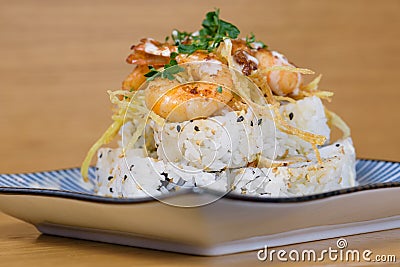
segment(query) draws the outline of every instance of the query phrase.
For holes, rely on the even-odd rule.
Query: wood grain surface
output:
[[[222,17],[238,26],[244,34],[253,32],[273,49],[280,51],[298,66],[310,68],[323,75],[321,87],[335,92],[335,97],[328,106],[342,116],[350,126],[358,157],[400,161],[399,125],[400,117],[399,107],[400,89],[398,83],[400,72],[400,1],[360,1],[319,1],[315,0],[291,1],[157,1],[153,0],[139,1],[49,1],[14,1],[0,0],[0,138],[2,145],[0,152],[0,173],[35,171],[79,166],[89,147],[110,123],[111,107],[106,93],[106,89],[117,89],[132,67],[124,62],[131,44],[146,36],[162,39],[174,28],[190,31],[198,29],[205,13],[215,7],[221,8]],[[99,265],[113,264],[133,266],[212,265],[255,262],[255,253],[240,254],[220,259],[201,258],[44,236],[40,236],[32,227],[1,214],[0,219],[0,266],[17,266],[24,263],[29,266],[86,266],[90,263]],[[377,249],[381,252],[400,251],[400,231],[394,230],[385,232],[351,237],[354,247]],[[320,248],[329,245],[333,240],[310,243]]]

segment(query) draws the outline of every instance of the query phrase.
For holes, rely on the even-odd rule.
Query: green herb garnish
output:
[[[181,32],[177,30],[174,30],[171,35],[172,39],[177,46],[181,44],[189,38],[190,38],[192,33],[186,32],[185,31]]]
[[[143,75],[148,78],[146,79],[149,81],[154,79],[159,73],[158,69],[157,71],[153,66],[148,66],[148,67],[150,71],[147,73]]]
[[[222,93],[222,86],[218,86],[216,90],[217,90],[218,93]]]
[[[207,13],[205,18],[202,23],[203,28],[196,35],[192,34],[190,36],[192,43],[190,44],[185,44],[179,43],[178,48],[178,53],[191,54],[198,50],[204,50],[211,51],[218,47],[221,42],[226,38],[236,39],[240,33],[239,29],[235,26],[230,23],[220,19],[219,16],[219,8],[214,11]],[[187,35],[184,37],[187,38]]]
[[[250,47],[251,49],[251,43],[255,42],[255,37],[254,33],[251,33],[250,36],[246,36],[246,45]]]
[[[261,41],[256,41],[254,33],[251,33],[250,36],[246,36],[246,45],[250,48],[256,48],[252,45],[255,43],[257,43],[260,47],[261,48],[267,48],[267,46]]]
[[[180,67],[175,59],[178,54],[179,53],[173,52],[172,52],[170,56],[170,60],[169,63],[164,66],[164,70],[161,72],[157,70],[152,66],[149,66],[149,72],[143,76],[147,77],[147,81],[150,81],[157,77],[161,73],[161,78],[166,78],[170,80],[171,80],[175,79],[174,75],[184,70],[184,68]]]
[[[232,24],[219,18],[220,10],[216,9],[215,11],[208,12],[205,18],[202,22],[202,28],[197,32],[193,33],[182,31],[174,30],[171,35],[173,41],[175,46],[178,46],[178,53],[174,52],[171,53],[169,63],[164,66],[164,70],[161,72],[157,70],[152,66],[149,66],[149,72],[144,75],[148,81],[153,80],[157,75],[161,75],[162,78],[167,78],[171,80],[175,79],[174,75],[184,70],[183,68],[179,66],[175,58],[179,53],[184,54],[191,54],[199,50],[211,52],[219,46],[226,38],[235,39],[239,36],[240,32],[238,28]],[[267,47],[262,41],[256,41],[255,35],[252,33],[246,37],[246,45],[251,48],[263,48]],[[221,93],[223,88],[219,85],[217,92]],[[166,37],[165,42],[169,41],[169,37]]]

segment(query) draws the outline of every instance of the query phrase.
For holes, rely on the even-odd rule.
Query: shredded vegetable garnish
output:
[[[286,96],[280,96],[274,95],[275,100],[278,101],[286,101],[292,103],[296,103],[296,100],[290,97]]]
[[[344,139],[350,136],[351,132],[350,133],[350,129],[348,126],[338,115],[331,111],[329,111],[326,107],[325,109],[325,113],[327,117],[328,120],[328,124],[332,130],[333,126],[334,126],[341,130],[343,134],[343,136],[342,138]]]
[[[123,124],[127,121],[144,115],[149,117],[158,124],[162,125],[165,120],[153,112],[148,110],[144,104],[144,91],[131,92],[124,90],[117,90],[115,91],[108,91],[111,103],[115,104],[118,108],[116,113],[111,117],[114,121],[104,133],[92,146],[88,152],[81,166],[81,172],[82,176],[87,183],[88,179],[88,171],[91,161],[98,149],[102,146],[111,142],[118,133]],[[144,130],[147,121],[144,117],[137,126],[137,128],[124,151],[133,147]]]
[[[319,83],[322,77],[321,73],[320,75],[317,76],[313,81],[306,85],[301,87],[302,92],[303,91],[310,92],[318,90]]]
[[[253,79],[258,86],[262,91],[266,97],[267,102],[271,104],[271,107],[274,113],[275,117],[276,124],[278,129],[288,134],[297,136],[303,140],[311,144],[314,150],[316,155],[320,164],[322,162],[320,156],[317,145],[323,145],[326,141],[326,137],[322,135],[315,134],[301,130],[289,124],[282,116],[279,110],[280,104],[275,99],[270,88],[269,87],[265,77],[256,73],[253,75]]]
[[[285,71],[298,73],[305,74],[314,74],[315,72],[311,70],[303,68],[299,68],[290,66],[271,66],[273,67],[269,67],[264,70],[263,71],[263,72],[278,71]]]
[[[298,94],[292,97],[297,100],[305,98],[306,97],[315,96],[326,100],[330,103],[332,96],[333,98],[334,93],[329,91],[324,91],[318,90],[320,79],[321,81],[322,76],[321,74],[318,76],[312,81],[308,84],[304,86],[301,86]]]
[[[146,124],[146,119],[143,119],[139,121],[137,128],[126,146],[123,148],[123,152],[121,153],[125,154],[127,150],[132,149],[135,144],[138,140],[145,128]]]
[[[324,99],[328,101],[329,102],[331,102],[331,99],[334,94],[333,92],[327,91],[321,91],[317,90],[319,91],[313,91],[309,92],[305,91],[300,91],[298,95],[294,96],[293,97],[293,98],[299,100],[297,99],[302,99],[306,97],[315,96],[321,98],[319,99]]]
[[[87,154],[82,164],[81,169],[81,173],[83,178],[85,182],[89,182],[88,175],[88,171],[91,161],[93,157],[97,151],[102,145],[107,144],[113,140],[113,139],[117,134],[119,130],[122,125],[122,120],[115,120],[109,127],[90,149]]]

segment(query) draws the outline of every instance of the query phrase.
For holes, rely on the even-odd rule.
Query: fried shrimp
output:
[[[131,64],[142,65],[163,66],[169,62],[169,58],[171,53],[177,51],[177,47],[167,43],[162,43],[150,38],[141,39],[139,44],[131,46],[132,53],[126,59],[127,63]]]
[[[145,38],[140,40],[140,43],[131,47],[132,52],[126,59],[127,63],[135,65],[134,69],[122,83],[122,89],[127,90],[138,90],[140,86],[144,83],[146,79],[145,75],[149,70],[148,66],[161,67],[169,62],[171,53],[177,50],[176,46],[166,43],[162,43],[150,38]]]
[[[232,40],[232,55],[236,64],[236,68],[238,68],[247,76],[251,75],[253,71],[257,71],[266,76],[270,88],[276,95],[285,96],[295,93],[301,85],[302,81],[302,77],[300,73],[293,72],[282,70],[271,70],[271,68],[279,66],[288,67],[296,67],[288,61],[285,56],[275,51],[271,51],[260,47],[250,47],[243,39]]]
[[[184,65],[184,71],[190,78],[184,82],[180,82],[176,79],[172,80],[164,79],[158,77],[151,81],[146,89],[145,99],[147,107],[158,115],[170,121],[176,122],[200,118],[208,117],[226,105],[233,98],[232,91],[233,83],[231,75],[228,69],[213,54],[204,54],[199,52],[191,55],[185,55],[177,57],[177,61]]]
[[[130,90],[135,91],[139,89],[142,84],[146,81],[146,77],[144,76],[149,70],[148,66],[146,65],[136,65],[133,70],[122,83],[122,89],[125,90]]]
[[[301,85],[302,81],[302,77],[300,73],[293,72],[281,70],[276,70],[270,71],[269,68],[276,66],[285,66],[296,67],[288,61],[285,56],[275,51],[270,51],[266,49],[260,49],[254,54],[259,63],[258,68],[261,73],[266,76],[269,85],[272,91],[277,95],[284,96],[296,93],[296,89],[297,91]]]
[[[184,84],[180,84],[175,81],[156,79],[154,84],[146,91],[146,106],[160,116],[172,122],[178,122],[200,118],[206,118],[222,108],[232,99],[232,94],[228,88],[216,85],[217,84],[200,81],[192,82]]]

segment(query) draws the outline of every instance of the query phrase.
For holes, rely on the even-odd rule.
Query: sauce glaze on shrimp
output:
[[[146,89],[145,97],[146,101],[146,106],[160,116],[171,121],[177,122],[199,118],[208,117],[222,108],[231,100],[233,96],[231,92],[233,84],[232,78],[230,73],[226,66],[213,55],[198,52],[191,55],[180,56],[177,61],[182,64],[190,79],[182,84],[176,79],[172,80],[164,79],[158,77],[151,81]]]

